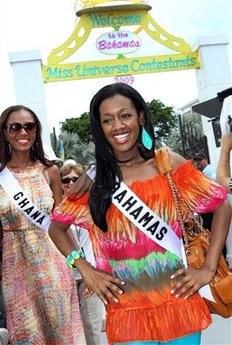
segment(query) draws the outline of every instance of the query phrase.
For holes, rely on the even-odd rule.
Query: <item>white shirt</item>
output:
[[[202,172],[208,177],[213,180],[216,180],[216,172],[214,168],[211,164],[208,164],[203,170]]]
[[[96,267],[96,263],[94,255],[91,241],[89,235],[88,230],[87,230],[84,228],[79,227],[75,225],[71,225],[71,228],[74,235],[75,239],[80,247],[83,251],[85,255],[86,260],[90,263],[95,267]],[[74,271],[74,276],[76,280],[82,279],[81,275],[78,271]]]

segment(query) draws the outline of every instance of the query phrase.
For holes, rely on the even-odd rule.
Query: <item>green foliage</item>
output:
[[[180,129],[179,131],[179,127],[174,130],[171,131],[170,135],[166,141],[167,142],[165,144],[169,147],[174,151],[182,155],[183,155],[182,143]]]
[[[172,107],[166,106],[159,100],[154,100],[150,101],[152,102],[147,103],[148,105],[152,120],[154,127],[154,129],[156,140],[159,147],[162,144],[166,143],[172,131],[176,129],[177,125],[178,118],[177,115]]]
[[[94,144],[91,142],[87,143],[82,141],[78,135],[78,134],[74,133],[70,133],[66,131],[62,131],[57,140],[54,136],[54,134],[51,134],[51,140],[52,146],[58,157],[61,157],[59,150],[61,141],[63,143],[64,153],[64,160],[72,158],[73,159],[79,163],[83,165],[88,165],[95,160],[94,155]]]
[[[87,143],[91,142],[90,127],[90,118],[89,113],[85,112],[79,117],[71,118],[67,119],[63,122],[61,122],[61,132],[65,131],[71,133],[77,133],[80,139],[83,143]]]

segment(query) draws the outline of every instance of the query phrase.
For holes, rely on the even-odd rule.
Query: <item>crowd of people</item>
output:
[[[60,168],[45,155],[41,137],[41,124],[36,114],[30,108],[20,105],[8,107],[0,116],[0,221],[2,237],[2,290],[7,328],[10,335],[10,345],[28,344],[45,345],[101,345],[102,317],[106,312],[106,334],[109,345],[156,345],[160,344],[177,345],[200,345],[201,334],[212,322],[210,311],[199,293],[200,289],[211,281],[215,274],[228,234],[231,218],[231,207],[226,194],[232,191],[230,164],[230,152],[232,148],[232,133],[222,138],[218,167],[215,175],[207,176],[207,163],[206,157],[196,155],[191,162],[166,147],[155,149],[154,131],[147,105],[141,94],[129,85],[118,83],[105,86],[95,94],[90,103],[90,117],[91,133],[95,146],[95,164],[86,170],[75,160],[66,160]],[[178,215],[166,174],[170,170],[175,183],[184,199],[195,213],[212,215],[210,246],[203,267],[196,269],[187,266]],[[183,207],[182,211],[184,220],[189,220],[189,211]]]

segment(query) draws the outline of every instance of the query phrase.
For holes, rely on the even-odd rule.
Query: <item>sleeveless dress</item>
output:
[[[66,266],[65,259],[54,245],[47,232],[33,225],[10,200],[7,194],[0,185],[0,218],[3,230],[3,236],[2,249],[3,253],[2,272],[3,293],[6,311],[7,327],[10,333],[10,344],[15,345],[68,345],[85,344],[84,334],[79,311],[77,294],[73,274]],[[42,173],[44,166],[37,161],[34,166],[21,171],[11,171],[22,187],[27,197],[31,199],[38,208],[49,214],[52,210],[53,201],[52,192]]]
[[[139,341],[158,341],[163,342],[182,337],[192,333],[200,331],[208,327],[211,322],[211,318],[207,305],[197,292],[188,299],[174,297],[170,292],[172,288],[172,283],[170,276],[179,268],[183,266],[182,260],[174,254],[158,245],[149,238],[132,223],[112,203],[107,213],[108,232],[104,233],[93,224],[88,206],[88,194],[83,195],[71,195],[64,199],[60,205],[56,207],[53,213],[53,219],[59,222],[76,224],[89,229],[98,268],[110,273],[126,281],[124,289],[125,293],[119,296],[119,303],[110,302],[106,307],[107,311],[106,318],[106,332],[109,344]],[[193,210],[201,213],[213,211],[225,200],[227,194],[225,189],[206,177],[192,166],[191,162],[187,161],[172,173],[174,180],[184,198]],[[181,232],[167,177],[161,173],[146,181],[136,180],[129,188],[151,209],[170,226],[180,238]],[[161,166],[161,172],[165,165]],[[159,155],[157,152],[156,161]]]

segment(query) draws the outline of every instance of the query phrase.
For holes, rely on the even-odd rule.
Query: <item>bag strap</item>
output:
[[[177,213],[178,221],[179,221],[183,236],[184,240],[184,244],[186,249],[186,255],[190,254],[189,244],[189,240],[184,222],[182,213],[181,210],[180,203],[181,201],[189,212],[192,218],[198,226],[199,230],[200,228],[201,230],[202,226],[196,217],[187,203],[183,198],[178,189],[174,181],[170,172],[168,172],[164,175],[166,175],[170,186],[174,202]]]
[[[177,213],[178,221],[179,221],[183,236],[184,240],[185,246],[188,247],[189,242],[185,227],[183,217],[180,206],[180,200],[183,199],[180,194],[180,193],[175,184],[171,174],[170,172],[166,172],[165,174],[168,180],[172,194],[172,195]]]
[[[47,231],[50,225],[51,221],[50,216],[37,208],[34,204],[26,195],[24,191],[18,182],[6,166],[0,173],[0,184],[4,190],[8,195],[12,201],[22,214],[32,223],[43,230]]]
[[[156,152],[156,162],[158,170],[167,177],[171,190],[174,201],[177,211],[180,222],[184,224],[179,202],[183,202],[182,203],[188,211],[189,213],[195,221],[201,231],[204,229],[202,225],[197,217],[194,213],[189,205],[183,197],[180,192],[174,181],[172,174],[172,170],[170,158],[169,153],[168,154],[169,149],[165,147],[163,147]],[[182,217],[182,222],[181,220]]]
[[[204,228],[197,215],[193,212],[191,208],[181,194],[173,178],[172,173],[172,169],[170,159],[167,148],[162,148],[157,151],[156,156],[157,166],[160,171],[167,177],[170,187],[174,202],[177,213],[178,220],[181,228],[184,240],[184,244],[186,249],[186,255],[190,254],[189,243],[189,238],[187,234],[185,224],[181,210],[181,203],[182,203],[191,216],[193,221],[197,226],[199,231],[204,233],[208,239],[208,232]]]

